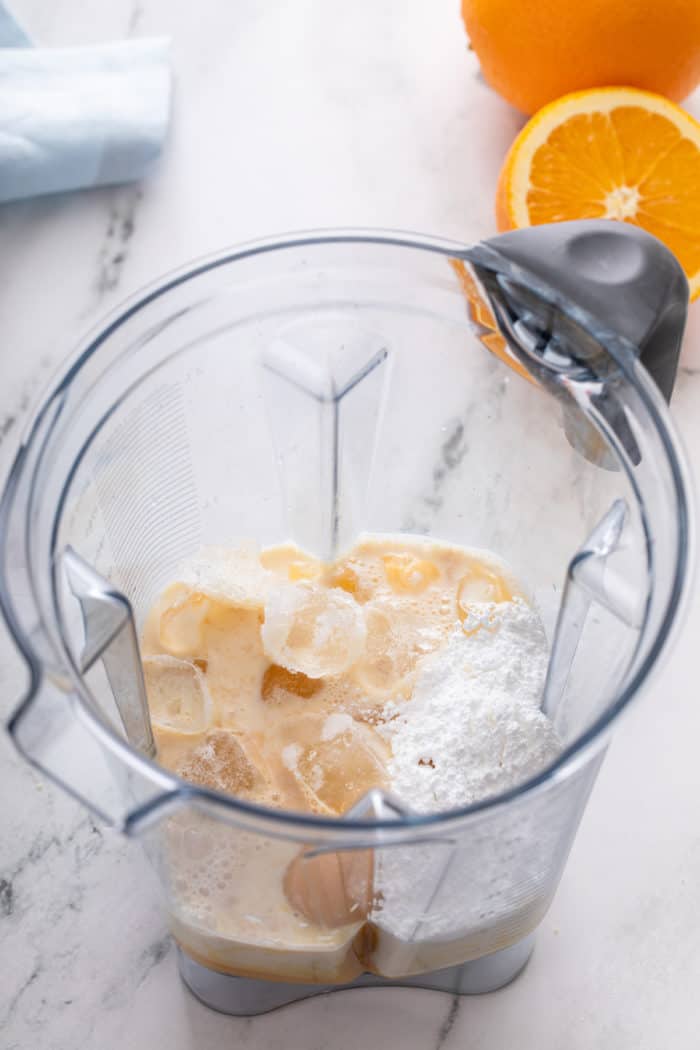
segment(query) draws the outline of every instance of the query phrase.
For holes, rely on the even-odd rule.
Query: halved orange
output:
[[[499,230],[504,230],[556,221],[587,218],[611,218],[636,224],[656,236],[674,252],[688,277],[692,299],[700,295],[700,124],[677,105],[656,94],[626,87],[612,87],[575,92],[547,105],[532,118],[516,138],[503,165],[497,190],[496,211]]]

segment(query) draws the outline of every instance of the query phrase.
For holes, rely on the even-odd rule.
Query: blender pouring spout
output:
[[[554,372],[582,365],[601,378],[609,375],[622,345],[640,360],[668,402],[672,393],[688,307],[688,283],[676,257],[654,237],[639,228],[611,220],[583,220],[530,227],[500,235],[466,250],[461,258],[470,263],[501,323],[510,315],[514,326],[502,332],[512,352],[528,370],[533,367],[533,356]]]
[[[472,266],[475,292],[482,293],[512,365],[550,393],[562,406],[564,431],[572,447],[594,466],[625,471],[638,498],[647,471],[636,411],[644,378],[638,367],[639,359],[667,401],[671,395],[687,312],[688,292],[686,279],[675,257],[655,238],[627,224],[604,221],[582,221],[527,228],[502,235],[467,250],[462,258]],[[593,606],[603,609],[639,636],[652,595],[651,545],[646,579],[631,581],[609,564],[624,547],[629,510],[625,500],[617,499],[569,560],[553,638],[541,707],[560,730],[567,727],[567,681]]]
[[[486,299],[511,363],[560,400],[564,410],[564,425],[569,442],[588,459],[599,466],[614,467],[615,459],[606,446],[617,442],[633,465],[639,464],[640,452],[626,414],[626,389],[635,359],[641,362],[667,401],[671,397],[686,319],[688,299],[688,284],[678,261],[661,243],[641,229],[608,220],[587,220],[524,228],[487,240],[464,252],[462,258],[472,266],[476,290]]]

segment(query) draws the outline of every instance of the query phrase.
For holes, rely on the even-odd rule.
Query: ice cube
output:
[[[457,593],[458,616],[462,622],[468,616],[470,604],[488,602],[499,603],[512,600],[513,594],[505,578],[483,563],[475,560],[471,564],[469,570],[462,578],[459,583]]]
[[[215,599],[199,591],[193,591],[185,585],[179,584],[176,589],[172,587],[161,600],[158,624],[158,639],[160,647],[173,656],[189,659],[206,669],[210,648],[221,632],[229,632],[253,623],[256,637],[259,630],[259,611],[246,606],[238,606],[229,602]]]
[[[189,734],[197,734],[206,730],[210,724],[212,705],[205,678],[201,670],[192,663],[167,655],[146,657],[143,661],[144,678],[151,717],[154,725]]]
[[[205,657],[204,626],[210,607],[210,598],[199,592],[193,592],[183,585],[172,598],[161,613],[159,623],[159,642],[166,652],[176,657],[195,657],[201,659]]]
[[[203,546],[198,554],[182,567],[181,578],[192,590],[241,608],[259,609],[263,606],[272,576],[262,565],[257,547],[251,542],[241,542],[236,547]]]
[[[369,603],[365,608],[365,618],[367,630],[365,653],[354,669],[353,674],[357,681],[370,696],[387,697],[409,689],[409,680],[420,656],[437,648],[443,643],[445,631],[443,626],[431,623],[427,615],[423,618],[420,608],[404,602],[392,604],[386,601]]]
[[[288,670],[301,673],[313,678],[339,674],[352,666],[362,654],[365,645],[366,629],[362,610],[352,597],[339,589],[327,589],[305,580],[295,584],[279,587],[269,592],[265,606],[265,618],[262,630],[263,647],[269,659]]]
[[[204,739],[179,765],[177,771],[183,778],[199,785],[233,795],[252,796],[259,797],[267,788],[267,778],[264,774],[262,760],[255,750],[251,741],[243,735],[225,730],[211,730]]]
[[[418,594],[425,590],[428,586],[439,578],[440,572],[437,565],[431,559],[419,558],[407,552],[386,554],[383,559],[386,577],[392,589],[400,593]]]
[[[268,749],[275,755],[282,757],[281,778],[290,793],[289,803],[317,813],[341,815],[353,806],[370,788],[383,786],[386,780],[386,766],[389,756],[387,745],[374,729],[339,712],[328,715],[315,713],[284,721],[268,739]]]

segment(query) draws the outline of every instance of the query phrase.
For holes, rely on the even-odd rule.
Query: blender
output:
[[[0,601],[30,679],[7,728],[21,753],[104,822],[143,842],[158,873],[184,981],[203,1002],[227,1013],[254,1014],[330,988],[395,983],[473,994],[493,990],[513,979],[529,959],[537,926],[551,901],[615,721],[647,680],[677,623],[688,574],[690,520],[685,469],[665,404],[673,384],[687,305],[687,283],[673,256],[654,238],[626,224],[590,221],[522,229],[470,247],[408,234],[336,231],[258,242],[196,264],[144,291],[80,346],[35,417],[18,452],[2,502]],[[564,744],[558,758],[524,784],[455,811],[425,815],[382,790],[372,789],[342,819],[266,808],[183,780],[157,764],[138,641],[147,611],[183,561],[202,547],[246,536],[262,546],[290,540],[322,559],[333,558],[363,532],[419,535],[493,551],[528,585],[547,629],[551,654],[541,702]],[[368,920],[291,937],[283,919],[282,873],[299,856],[371,856],[387,890]],[[203,901],[200,875],[213,872]]]

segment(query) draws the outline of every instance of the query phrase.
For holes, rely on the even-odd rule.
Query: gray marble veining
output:
[[[99,298],[116,290],[119,286],[122,271],[126,262],[131,242],[135,232],[137,209],[143,195],[140,186],[112,191],[112,199],[109,207],[108,220],[103,242],[99,250],[96,291]]]

